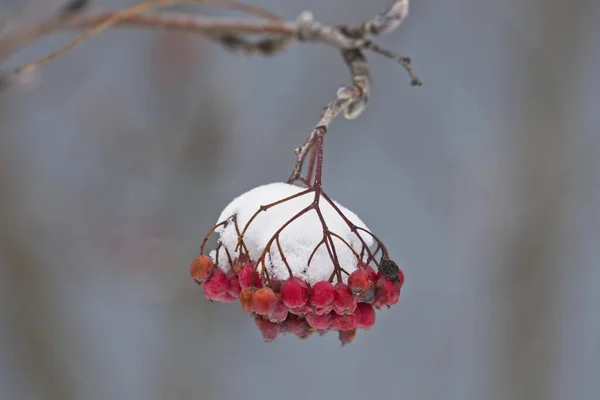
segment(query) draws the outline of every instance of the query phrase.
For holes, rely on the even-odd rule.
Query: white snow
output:
[[[315,210],[311,210],[289,224],[279,235],[282,251],[293,274],[312,284],[330,277],[334,269],[333,263],[325,245],[321,245],[314,255],[309,266],[307,262],[315,247],[323,238],[322,224]],[[313,202],[315,195],[313,191],[291,200],[286,201],[258,214],[247,230],[243,240],[253,261],[258,260],[266,246],[276,232],[295,215]],[[254,188],[233,200],[222,212],[217,222],[228,220],[235,214],[240,233],[248,221],[261,207],[301,192],[306,189],[290,184],[277,182]],[[329,230],[341,236],[360,256],[362,245],[359,239],[337,212],[325,199],[321,197],[319,206]],[[225,271],[230,269],[225,250],[226,247],[233,258],[238,254],[235,250],[238,238],[234,222],[215,229],[222,247],[219,251],[219,267]],[[284,280],[289,278],[289,273],[278,249],[277,243],[273,241],[265,259],[265,265],[270,277]],[[340,266],[350,273],[357,268],[357,258],[345,243],[336,237],[332,237]],[[336,205],[352,223],[359,227],[369,230],[355,213],[335,202]],[[358,231],[368,246],[372,247],[373,239],[369,233]],[[209,254],[215,260],[216,251]],[[345,283],[347,276],[342,274]]]

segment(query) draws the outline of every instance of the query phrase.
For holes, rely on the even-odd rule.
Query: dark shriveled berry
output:
[[[379,270],[383,276],[392,281],[400,281],[400,276],[404,281],[404,277],[400,269],[396,263],[392,260],[381,257],[380,262]]]

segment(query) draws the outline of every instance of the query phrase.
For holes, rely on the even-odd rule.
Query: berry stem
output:
[[[252,216],[245,225],[241,233],[238,238],[238,245],[237,247],[241,246],[243,242],[243,238],[247,231],[247,230],[254,219],[262,212],[264,212],[271,208],[275,206],[304,195],[309,193],[313,191],[310,187],[308,189],[272,203],[265,205],[261,206]]]
[[[210,236],[218,227],[223,226],[227,224],[228,220],[226,220],[217,224],[210,229],[205,236],[203,240],[201,245],[200,252],[201,255],[204,254],[204,249],[207,242]]]
[[[294,221],[307,212],[314,208],[314,204],[310,204],[310,205],[306,207],[291,218],[276,231],[266,244],[265,247],[256,263],[256,267],[262,263],[263,270],[266,270],[265,259],[264,261],[266,255],[269,251],[273,243],[278,237],[281,232]],[[290,272],[290,278],[292,275],[290,270]]]
[[[322,134],[318,135],[316,141],[315,145],[316,157],[316,168],[313,186],[315,190],[315,202],[318,203],[318,198],[320,194],[321,190],[322,181],[323,159],[323,136],[326,132],[326,128],[323,126],[319,128],[321,128]]]

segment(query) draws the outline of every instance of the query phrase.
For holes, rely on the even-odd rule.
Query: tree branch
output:
[[[23,72],[35,71],[38,66],[69,50],[84,40],[112,27],[140,27],[177,30],[202,34],[234,51],[243,51],[249,54],[270,55],[284,50],[292,41],[303,42],[318,42],[338,48],[351,73],[352,85],[339,88],[335,99],[326,105],[315,128],[302,146],[296,149],[297,160],[288,182],[307,181],[302,175],[303,162],[318,140],[322,145],[322,139],[334,119],[342,112],[347,119],[353,119],[359,116],[367,105],[371,84],[370,71],[363,51],[371,51],[396,61],[406,70],[410,77],[412,86],[422,84],[412,69],[409,58],[400,56],[373,43],[371,38],[378,35],[387,34],[398,28],[408,14],[409,0],[397,0],[389,7],[372,19],[366,21],[357,26],[349,25],[328,26],[314,20],[312,13],[305,11],[294,21],[284,21],[274,14],[262,9],[228,0],[155,0],[147,1],[122,11],[91,14],[78,12],[67,17],[60,16],[4,37],[0,37],[0,59],[54,32],[67,29],[86,29],[85,32],[54,52],[15,69],[12,73],[0,77],[0,91],[15,82],[23,81]],[[147,12],[151,9],[181,3],[203,3],[223,6],[259,16],[267,20],[254,20],[211,17],[164,12]],[[263,35],[258,39],[248,39],[243,35]],[[313,175],[311,167],[308,175]]]
[[[15,81],[18,74],[34,69],[44,63],[69,50],[82,41],[106,29],[113,27],[139,27],[175,30],[201,34],[218,41],[229,49],[254,54],[270,55],[285,50],[292,40],[300,42],[318,42],[332,46],[342,50],[351,49],[362,49],[372,51],[398,61],[409,73],[413,86],[422,84],[410,67],[410,60],[378,46],[365,38],[378,34],[388,33],[397,28],[404,19],[408,11],[408,0],[398,0],[390,7],[373,19],[362,23],[357,27],[346,25],[332,27],[316,22],[310,12],[303,12],[296,21],[284,21],[274,14],[258,8],[224,0],[158,0],[143,3],[120,12],[90,13],[77,13],[69,17],[53,18],[0,38],[0,60],[48,35],[62,30],[87,29],[84,33],[61,48],[39,59],[15,69],[12,74],[5,74],[0,79],[4,83]],[[254,14],[267,19],[268,21],[199,16],[167,12],[143,12],[149,9],[179,3],[204,3],[220,5]],[[249,40],[241,35],[254,35],[259,34],[267,37],[257,40]]]

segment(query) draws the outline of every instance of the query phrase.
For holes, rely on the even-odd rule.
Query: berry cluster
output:
[[[257,270],[257,264],[244,257],[234,259],[230,270],[226,273],[216,265],[210,257],[203,254],[192,261],[189,273],[195,281],[202,286],[205,297],[209,300],[229,303],[239,301],[243,310],[254,316],[257,327],[266,341],[272,341],[280,334],[293,334],[303,339],[307,338],[316,332],[322,335],[332,330],[338,332],[341,343],[346,344],[353,340],[358,329],[368,329],[375,324],[375,310],[394,305],[398,302],[404,279],[403,273],[392,260],[381,259],[377,273],[371,266],[363,262],[348,276],[346,282],[319,281],[311,285],[299,277],[292,276],[285,280],[263,279],[263,275]],[[382,270],[381,265],[386,265],[392,272]]]

